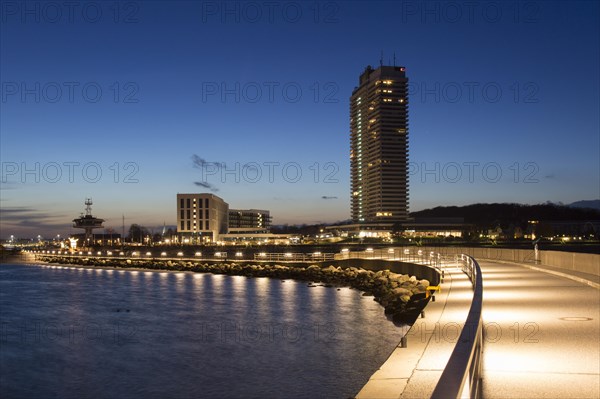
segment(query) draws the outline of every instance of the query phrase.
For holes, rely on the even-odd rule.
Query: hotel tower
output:
[[[354,89],[350,98],[351,164],[351,214],[354,223],[367,224],[386,224],[406,221],[408,217],[408,82],[404,67],[381,66],[375,70],[369,65],[359,77],[359,86]]]

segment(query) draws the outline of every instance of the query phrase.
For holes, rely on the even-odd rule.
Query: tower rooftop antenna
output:
[[[91,198],[87,198],[85,201],[86,209],[86,215],[92,216],[91,215],[91,207],[93,203]]]

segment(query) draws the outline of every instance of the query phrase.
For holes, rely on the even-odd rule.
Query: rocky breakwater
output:
[[[51,263],[72,264],[96,267],[134,268],[157,270],[181,271],[235,275],[240,275],[250,277],[267,277],[281,279],[291,279],[307,281],[312,288],[321,285],[332,287],[340,287],[347,286],[364,291],[363,296],[371,296],[384,307],[386,315],[398,324],[413,324],[416,319],[429,300],[426,296],[426,289],[429,285],[429,281],[419,279],[415,276],[394,273],[387,270],[374,271],[353,267],[342,268],[331,265],[324,267],[317,265],[295,266],[276,264],[206,263],[198,261],[147,259],[120,259],[85,257],[43,256],[39,256],[38,260]]]

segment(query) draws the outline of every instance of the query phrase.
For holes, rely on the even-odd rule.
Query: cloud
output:
[[[207,163],[204,159],[195,154],[190,158],[192,158],[192,162],[194,167],[201,168]]]
[[[56,214],[45,213],[35,209],[27,207],[2,207],[0,210],[0,218],[3,222],[6,221],[20,221],[24,219],[40,219],[53,218],[57,216]]]
[[[321,198],[325,200],[338,199],[338,197],[336,196],[322,196]]]
[[[6,190],[10,190],[17,189],[17,182],[7,181],[0,181],[0,184],[1,190],[5,191]]]
[[[209,189],[212,192],[218,192],[219,190],[218,188],[209,183],[205,182],[199,182],[197,181],[193,183],[195,184],[195,185]]]
[[[34,229],[44,233],[45,232],[58,229],[63,230],[71,225],[72,217],[65,215],[50,213],[27,207],[2,207],[0,210],[0,219],[4,231],[5,229],[18,228],[19,230],[26,229]],[[58,220],[62,220],[62,222],[55,222]]]
[[[208,161],[195,154],[193,154],[191,158],[192,160],[193,167],[201,169],[205,168],[207,166],[215,167],[217,171],[221,168],[226,168],[226,163],[224,162],[218,162]]]
[[[202,170],[202,178],[206,178],[205,174],[208,169],[206,168],[210,168],[210,174],[212,175],[221,168],[226,168],[225,163],[215,162],[209,162],[194,153],[191,158],[192,158],[193,167],[197,168]],[[195,181],[194,184],[201,187],[205,188],[213,192],[218,192],[219,190],[216,186],[205,181]]]

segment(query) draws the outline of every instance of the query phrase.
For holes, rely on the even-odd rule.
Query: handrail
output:
[[[465,324],[449,360],[432,394],[431,398],[435,399],[458,398],[464,397],[477,398],[481,396],[481,385],[480,387],[483,337],[482,316],[482,297],[483,291],[481,270],[476,260],[469,256],[461,255],[462,269],[472,282],[474,291],[473,298]]]

